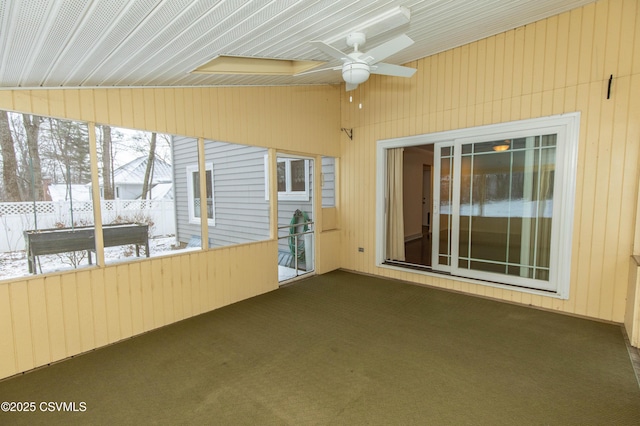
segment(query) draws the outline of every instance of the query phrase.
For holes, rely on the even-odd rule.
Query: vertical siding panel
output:
[[[195,121],[194,94],[195,89],[191,88],[186,88],[181,90],[183,97],[183,106],[185,114],[185,125],[184,132],[181,134],[196,136]]]
[[[593,3],[583,8],[581,27],[580,52],[579,56],[578,79],[577,83],[580,84],[589,83],[591,76],[591,68],[593,57],[592,53],[595,46],[594,37],[594,33],[595,7]]]
[[[591,54],[591,74],[589,80],[604,80],[605,76],[605,69],[606,49],[608,26],[607,24],[609,12],[609,6],[612,2],[595,2],[595,9],[594,39]]]
[[[190,258],[194,255],[190,253],[189,255],[181,256],[179,269],[180,275],[180,285],[182,292],[182,307],[183,317],[186,318],[193,315],[192,294],[192,282],[190,266]]]
[[[29,297],[28,309],[25,313],[29,315],[29,319],[31,327],[31,336],[34,358],[34,362],[36,366],[46,365],[52,361],[50,346],[48,318],[47,311],[47,302],[44,278],[39,278],[30,281],[26,284],[28,297]]]
[[[228,141],[227,134],[228,119],[227,112],[228,114],[227,95],[228,91],[225,87],[217,91],[217,106],[218,126],[218,130],[219,140]]]
[[[180,135],[191,136],[195,136],[188,132],[185,122],[185,118],[187,114],[185,102],[185,98],[184,89],[179,88],[177,89],[170,89],[173,95],[173,102],[168,110],[168,115],[175,115],[175,131],[171,133]]]
[[[631,73],[636,74],[640,72],[640,28],[638,28],[638,22],[640,22],[640,7],[638,7],[637,1],[629,1],[629,3],[633,3],[635,7],[635,12],[634,23],[635,27],[633,41],[633,51],[631,67]],[[628,32],[624,34],[629,34]],[[632,7],[631,10],[634,10]]]
[[[94,333],[96,348],[107,344],[111,342],[109,331],[109,316],[107,312],[108,307],[107,302],[107,291],[105,287],[104,280],[104,269],[95,269],[91,271],[91,278],[90,282],[91,290],[94,327]]]
[[[107,97],[107,101],[108,117],[106,122],[112,125],[116,125],[121,126],[123,125],[122,115],[125,111],[121,105],[120,90],[104,90]]]
[[[94,89],[84,89],[79,91],[80,113],[80,119],[84,121],[88,121],[95,122],[95,104]]]
[[[7,377],[15,374],[19,371],[17,366],[15,340],[15,336],[12,322],[14,315],[11,304],[10,295],[10,285],[0,285],[0,336],[3,336],[3,343],[0,347],[0,377]]]
[[[208,275],[208,263],[205,254],[199,257],[198,267],[199,273],[200,287],[200,298],[199,302],[200,306],[200,311],[201,313],[210,311],[212,309],[212,305],[210,302],[210,290],[211,288]]]
[[[24,112],[31,111],[32,109],[30,92],[26,91],[14,91],[12,94],[13,101],[12,109],[18,112]]]
[[[543,80],[541,86],[541,91],[551,91],[555,86],[555,75],[557,58],[558,57],[557,52],[558,45],[561,41],[558,38],[558,16],[547,19],[546,32],[544,39],[544,43],[541,47],[542,60],[544,65],[542,70],[543,76]],[[566,14],[562,16],[567,16]]]
[[[545,78],[545,69],[553,70],[553,67],[546,66],[545,61],[546,34],[547,28],[547,21],[540,21],[535,24],[533,40],[533,47],[532,82],[532,86],[531,93],[538,93],[543,90]]]
[[[209,137],[212,133],[212,122],[211,118],[214,114],[212,113],[211,100],[211,90],[207,88],[203,88],[200,92],[201,92],[201,101],[200,112],[199,117],[201,117],[202,123],[202,137]]]
[[[528,95],[532,93],[534,81],[534,69],[537,68],[535,61],[535,53],[536,32],[537,24],[533,24],[525,25],[524,30],[523,56],[522,79],[521,95]]]
[[[612,145],[612,153],[610,183],[619,182],[623,184],[617,185],[612,184],[610,188],[609,202],[615,209],[609,216],[610,220],[620,225],[615,229],[608,229],[605,241],[605,252],[612,257],[606,264],[610,271],[605,271],[604,276],[614,277],[614,285],[611,289],[611,307],[610,316],[614,321],[622,322],[624,317],[627,288],[629,284],[629,269],[618,267],[621,263],[629,261],[629,254],[624,248],[633,246],[634,224],[632,219],[627,212],[634,211],[634,198],[630,189],[634,186],[630,183],[636,181],[638,168],[637,163],[629,158],[638,159],[638,144],[614,143]],[[618,80],[620,90],[613,99],[615,103],[614,110],[614,115],[617,119],[613,126],[612,141],[628,141],[628,129],[630,105],[629,97],[632,92],[631,78],[625,77]]]
[[[177,321],[174,298],[172,266],[173,262],[172,258],[168,257],[162,259],[162,265],[161,274],[158,275],[159,270],[155,269],[152,272],[155,281],[159,278],[163,285],[163,295],[164,317],[164,324],[168,324]]]
[[[154,284],[151,273],[151,267],[156,263],[151,261],[149,261],[140,263],[140,282],[141,290],[143,331],[148,331],[157,327],[154,317],[157,307],[162,307],[162,301],[154,290]]]
[[[77,298],[77,306],[79,322],[80,344],[80,352],[84,352],[97,347],[94,332],[95,325],[94,320],[93,301],[91,289],[91,271],[82,271],[77,273],[77,278],[75,282]]]
[[[602,173],[602,169],[598,170],[598,136],[600,132],[600,98],[601,92],[600,87],[592,84],[588,86],[588,110],[586,138],[587,142],[585,149],[586,159],[582,184],[583,202],[582,209],[584,226],[589,228],[589,238],[585,240],[589,242],[590,248],[588,258],[588,283],[585,289],[587,293],[586,315],[596,315],[599,310],[599,291],[596,280],[601,276],[601,260],[598,256],[602,254],[602,230],[599,223],[594,219],[602,213],[602,208],[597,205],[595,188],[598,184],[598,178]]]
[[[167,122],[165,118],[167,113],[166,108],[165,96],[166,90],[158,88],[153,89],[153,120],[155,120],[155,126],[158,132],[165,133],[169,133],[167,126]]]
[[[64,100],[64,90],[51,90],[47,92],[48,97],[49,109],[49,114],[54,117],[63,118],[61,117],[66,117],[66,110]]]
[[[194,115],[194,135],[199,136],[203,136],[203,101],[202,90],[204,89],[198,88],[192,88],[192,112]]]
[[[140,112],[134,100],[135,96],[134,89],[124,88],[126,89],[118,89],[120,96],[119,100],[122,117],[122,127],[131,129],[136,128],[142,128],[139,124],[139,118]]]
[[[67,89],[63,91],[64,98],[65,112],[65,117],[69,117],[78,120],[81,116],[80,103],[79,94],[77,89]]]
[[[61,281],[60,275],[45,277],[45,290],[47,305],[47,316],[49,335],[49,339],[51,355],[51,361],[55,361],[63,359],[67,356],[66,343],[64,314],[62,304]]]
[[[488,83],[487,74],[487,39],[483,39],[473,44],[477,47],[476,52],[476,73],[475,78],[476,82],[475,87],[476,92],[475,97],[475,105],[482,105],[485,101],[486,87]],[[484,118],[480,119],[484,121]]]
[[[637,37],[640,29],[635,28],[636,22],[640,22],[640,16],[638,16],[638,1],[626,0],[622,4],[622,8],[619,29],[619,45],[611,47],[616,49],[618,54],[617,73],[621,76],[631,75],[632,71],[632,65],[634,57],[634,36]],[[613,28],[617,25],[614,21],[610,24]]]
[[[61,275],[61,299],[63,311],[64,327],[66,346],[65,357],[82,352],[82,346],[80,324],[80,319],[78,305],[77,280],[78,276],[76,274]]]
[[[443,83],[444,81],[444,92],[443,109],[446,111],[452,108],[453,91],[454,63],[454,50],[448,50],[444,56],[444,63],[445,67],[444,71],[445,73]],[[406,92],[399,92],[399,96],[401,96]],[[445,127],[449,127],[449,123],[445,123]]]
[[[514,84],[513,80],[515,72],[514,68],[515,64],[514,47],[515,43],[516,31],[509,31],[505,33],[504,48],[504,53],[502,79],[502,99],[508,99],[512,97]],[[509,105],[506,101],[503,105]]]
[[[9,284],[9,294],[13,319],[13,331],[15,351],[18,371],[25,371],[35,367],[34,359],[33,344],[31,333],[31,322],[29,316],[29,304],[27,287],[19,282]]]
[[[494,63],[492,72],[490,76],[493,80],[493,93],[489,96],[493,101],[497,101],[503,99],[504,72],[506,59],[506,33],[501,33],[496,36],[495,41],[495,50],[491,55],[490,61]]]
[[[478,78],[477,80],[478,72],[478,43],[474,43],[469,46],[468,63],[467,80],[468,78],[467,89],[467,106],[475,106],[477,99],[478,89],[477,91]]]
[[[175,320],[180,320],[185,318],[184,311],[183,292],[181,278],[181,272],[180,268],[181,262],[181,258],[184,256],[180,256],[169,259],[171,260],[171,269],[169,270],[172,276],[173,305],[173,309],[175,317]]]
[[[495,99],[494,94],[496,86],[500,86],[500,81],[495,78],[496,69],[500,67],[496,60],[497,46],[498,41],[496,36],[486,39],[485,60],[485,81],[483,99],[486,105]]]
[[[146,127],[145,116],[145,107],[144,90],[139,88],[135,89],[130,89],[130,98],[127,102],[131,104],[132,112],[132,116],[133,121],[131,125],[134,128],[139,129],[143,129]],[[125,104],[124,99],[122,104]]]
[[[579,78],[581,60],[583,32],[582,26],[583,16],[583,9],[574,9],[569,14],[569,25],[567,30],[568,34],[568,40],[566,68],[564,71],[565,75],[565,85],[568,87],[572,87],[578,84]]]
[[[202,306],[202,288],[201,290],[202,281],[200,274],[200,269],[199,267],[200,261],[203,257],[203,252],[196,255],[189,256],[190,281],[191,287],[191,307],[192,311],[191,315],[197,315],[203,312]]]
[[[570,66],[569,59],[575,52],[570,52],[569,41],[571,20],[570,22],[571,15],[569,12],[558,16],[557,24],[554,30],[555,38],[551,33],[548,38],[548,45],[554,45],[555,49],[553,49],[554,56],[548,55],[549,59],[549,63],[555,65],[553,84],[552,89],[564,89],[567,84],[567,73]],[[576,64],[572,64],[575,69]]]
[[[207,268],[207,275],[208,301],[208,305],[210,309],[215,309],[221,306],[220,288],[218,275],[218,271],[216,267],[216,263],[206,254],[205,257],[205,261]]]
[[[104,89],[93,89],[94,100],[95,116],[95,121],[99,123],[110,123],[109,116],[109,110],[108,91]]]
[[[164,109],[166,113],[165,118],[166,128],[166,132],[175,135],[179,134],[178,129],[178,125],[177,123],[182,112],[182,110],[176,107],[175,93],[175,89],[163,89],[164,97]]]
[[[117,312],[119,316],[119,339],[127,338],[133,335],[132,326],[132,314],[131,291],[131,283],[128,272],[129,268],[128,265],[121,264],[116,267],[116,279],[114,283],[117,290],[117,297],[116,301],[117,305]]]
[[[153,294],[153,328],[157,328],[169,322],[165,320],[165,300],[164,296],[166,284],[166,279],[162,276],[163,264],[163,258],[153,259],[150,263],[150,276],[149,278],[151,287]]]
[[[145,331],[144,322],[144,306],[142,290],[143,282],[142,284],[140,265],[141,267],[141,262],[133,262],[126,265],[126,270],[128,273],[129,286],[130,290],[131,312],[131,321],[132,335],[140,334]]]
[[[525,71],[524,72],[525,64],[525,27],[515,29],[514,40],[513,72],[512,96],[516,97],[522,95],[523,91],[523,82]]]
[[[143,98],[144,114],[144,124],[146,129],[154,129],[159,132],[159,129],[156,121],[155,104],[156,106],[155,95],[155,90],[146,89],[141,91],[141,94]]]
[[[121,331],[120,322],[119,298],[118,293],[119,289],[117,277],[117,267],[104,268],[104,276],[105,298],[107,325],[107,330],[108,342],[112,343],[121,339],[122,335]],[[124,286],[125,282],[120,285]]]

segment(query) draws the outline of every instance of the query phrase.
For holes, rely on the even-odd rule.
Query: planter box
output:
[[[29,271],[31,273],[37,273],[35,266],[36,258],[41,255],[55,254],[76,251],[87,251],[89,264],[92,264],[91,252],[95,250],[95,229],[92,225],[88,227],[64,228],[58,228],[39,230],[28,230],[24,232]],[[148,233],[148,224],[130,224],[103,225],[103,231],[104,247],[108,247],[135,244],[136,248],[136,254],[139,258],[139,246],[145,246],[146,257],[149,257]]]

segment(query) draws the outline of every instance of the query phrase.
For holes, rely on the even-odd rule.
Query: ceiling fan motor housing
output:
[[[344,64],[342,68],[342,75],[345,82],[352,84],[359,84],[365,82],[369,78],[370,74],[370,67],[368,63],[355,61],[353,62],[349,62]]]

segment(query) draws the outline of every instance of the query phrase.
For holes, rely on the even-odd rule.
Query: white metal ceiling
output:
[[[328,0],[41,0],[0,0],[0,87],[155,86],[325,84],[341,82],[340,73],[328,71],[300,76],[214,75],[193,74],[189,72],[218,55],[224,55],[326,61],[330,59],[307,42],[314,40],[331,40],[340,35],[359,29],[359,25],[377,15],[400,5],[410,9],[412,22],[397,29],[370,39],[364,47],[368,50],[403,31],[415,41],[414,45],[387,59],[389,63],[402,64],[587,4],[594,0],[384,0],[380,1]],[[332,45],[343,50],[349,49],[341,38]]]

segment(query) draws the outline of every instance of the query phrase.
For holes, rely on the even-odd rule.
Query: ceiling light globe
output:
[[[342,72],[343,77],[344,81],[350,84],[359,84],[365,82],[369,78],[370,74],[370,68],[367,63],[359,62],[351,62],[343,65]]]

